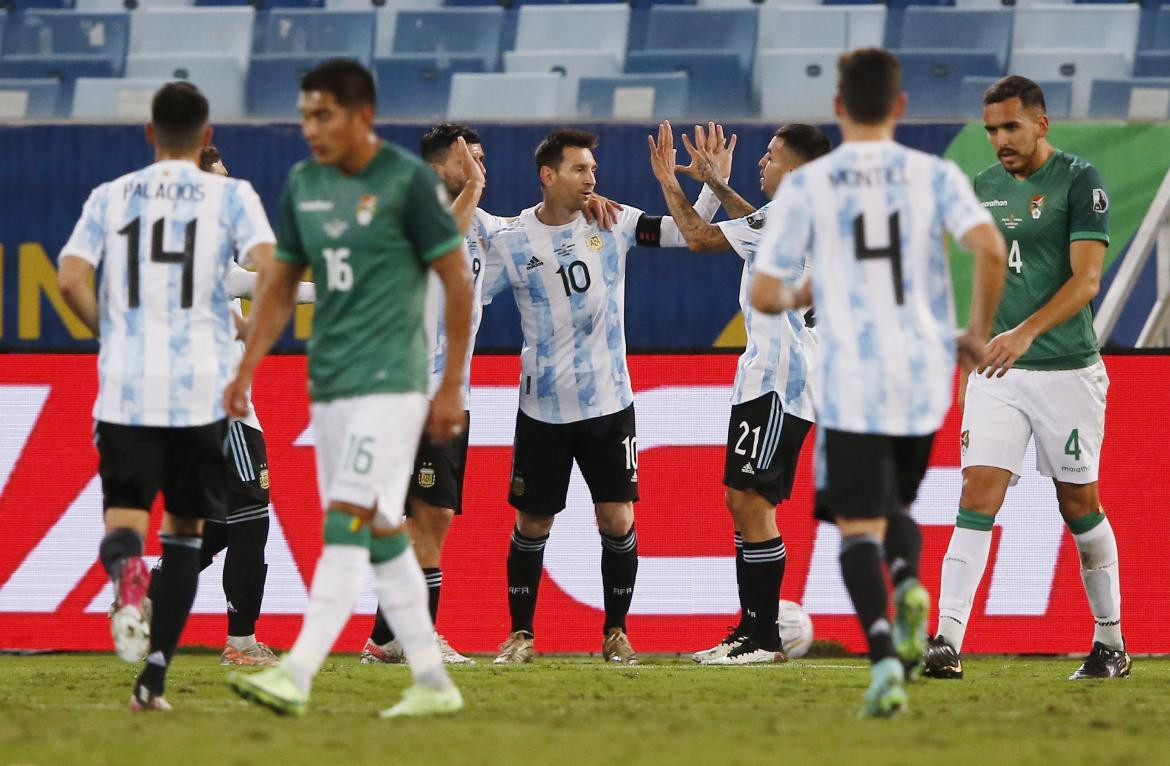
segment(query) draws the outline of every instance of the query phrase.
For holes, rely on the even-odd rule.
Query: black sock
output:
[[[262,604],[267,570],[265,551],[270,523],[269,517],[265,514],[259,517],[228,524],[228,541],[223,573],[223,588],[228,601],[228,635],[238,637],[254,635]]]
[[[743,547],[745,591],[751,611],[754,615],[754,625],[751,633],[752,641],[756,646],[771,651],[779,651],[781,647],[778,624],[778,613],[779,593],[786,565],[786,552],[782,537],[778,537],[762,542],[745,542]]]
[[[370,641],[382,647],[394,639],[394,634],[385,617],[380,606],[376,610],[374,624],[370,636]]]
[[[105,534],[99,546],[99,559],[112,581],[116,581],[120,576],[123,565],[127,559],[141,556],[144,549],[144,541],[142,536],[134,529],[124,527],[113,529]]]
[[[432,621],[433,625],[437,622],[437,618],[442,580],[442,570],[438,567],[422,569],[428,590],[429,606]]]
[[[618,628],[626,632],[626,619],[632,600],[638,566],[638,558],[636,529],[632,526],[625,535],[613,536],[601,533],[602,550],[601,569],[604,596],[605,620],[603,632],[607,633],[611,628]]]
[[[840,561],[843,579],[868,642],[871,661],[875,662],[895,655],[887,614],[888,595],[882,570],[883,551],[881,541],[870,535],[858,535],[841,539]]]
[[[199,574],[199,559],[201,542],[199,537],[160,534],[163,551],[163,562],[154,577],[157,582],[152,614],[150,648],[144,669],[138,678],[138,683],[156,696],[163,695],[166,671],[177,646],[195,597]]]
[[[529,538],[522,535],[518,529],[513,529],[507,560],[508,599],[512,625],[512,632],[524,631],[533,636],[533,622],[538,592],[543,566],[543,558],[548,535],[538,538]]]
[[[893,514],[889,519],[884,543],[886,559],[892,582],[896,586],[906,579],[917,578],[922,542],[922,538],[920,528],[907,511]]]
[[[746,577],[744,569],[743,539],[741,534],[737,530],[734,534],[736,581],[739,601],[741,608],[740,622],[735,632],[744,635],[751,635],[753,621],[749,611],[749,599],[745,589]]]

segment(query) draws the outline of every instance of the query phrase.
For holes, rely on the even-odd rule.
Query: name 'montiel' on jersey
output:
[[[626,205],[608,232],[580,217],[568,224],[550,227],[537,220],[535,207],[527,209],[491,238],[482,291],[486,303],[510,284],[520,313],[524,340],[521,355],[520,409],[531,418],[548,423],[569,423],[619,412],[634,403],[627,362],[624,323],[626,254],[633,245],[660,245],[662,219]]]
[[[256,246],[276,242],[258,197],[248,182],[202,172],[190,161],[163,161],[96,187],[86,202],[81,217],[60,256],[78,256],[100,270],[98,290],[100,315],[99,394],[93,411],[96,420],[125,426],[189,427],[209,424],[225,417],[222,401],[223,390],[235,371],[235,332],[225,280],[237,250],[246,253]]]
[[[784,407],[784,412],[811,422],[815,420],[813,392],[809,379],[814,358],[816,340],[813,331],[807,327],[800,312],[791,311],[772,316],[757,311],[750,305],[749,292],[766,221],[775,209],[770,201],[749,216],[717,223],[724,236],[735,251],[745,261],[741,278],[739,300],[746,331],[746,348],[738,361],[732,395],[732,404],[740,404],[773,392],[780,394]],[[803,263],[793,280],[805,272]]]
[[[990,220],[961,171],[949,161],[887,141],[844,143],[831,153],[796,170],[780,184],[765,231],[757,270],[782,280],[797,272],[808,254],[812,273],[818,337],[818,422],[825,427],[848,432],[894,435],[926,435],[938,430],[950,405],[955,354],[953,297],[943,233],[961,239],[972,227]]]
[[[1008,268],[1003,294],[994,320],[993,335],[1012,329],[1043,307],[1071,277],[1070,244],[1075,241],[1092,240],[1109,244],[1108,225],[1109,200],[1099,172],[1084,159],[1058,150],[1027,179],[1019,180],[997,163],[980,172],[975,178],[975,193],[994,218],[1008,246]],[[1032,370],[1080,369],[1099,360],[1099,347],[1090,306],[1086,304],[1076,315],[1038,337],[1013,366]]]

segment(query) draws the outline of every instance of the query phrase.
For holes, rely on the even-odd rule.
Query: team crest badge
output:
[[[1095,187],[1092,191],[1093,205],[1093,211],[1099,214],[1106,212],[1109,206],[1109,199],[1104,189]]]
[[[745,221],[753,231],[762,229],[765,223],[765,217],[763,213],[758,210],[745,218]]]
[[[589,250],[596,252],[600,252],[603,246],[603,241],[600,234],[595,233],[589,235],[586,240],[586,244]]]
[[[424,489],[429,489],[434,487],[436,482],[436,475],[434,469],[428,466],[425,466],[419,469],[417,480],[420,487]]]
[[[1038,220],[1042,215],[1045,199],[1045,195],[1037,195],[1032,197],[1030,208],[1030,212],[1031,216],[1034,220]]]
[[[517,474],[512,475],[510,490],[513,495],[519,497],[525,495],[526,488],[525,481],[523,477]]]
[[[970,441],[970,437],[969,430],[965,430],[961,432],[960,443],[961,441],[961,449],[964,455],[969,447]]]
[[[376,209],[378,200],[376,196],[372,195],[363,195],[358,204],[356,212],[356,218],[358,223],[363,226],[368,226],[372,222]]]
[[[270,485],[269,472],[266,468],[262,469],[259,475],[259,485],[261,489],[268,490]]]

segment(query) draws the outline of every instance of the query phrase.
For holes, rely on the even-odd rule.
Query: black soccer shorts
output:
[[[517,417],[509,498],[510,505],[532,515],[554,515],[564,509],[574,459],[590,489],[593,502],[632,502],[638,500],[637,450],[634,406],[630,406],[620,412],[567,424],[551,424],[536,420],[519,411]]]
[[[456,515],[462,514],[461,504],[469,441],[470,413],[465,411],[463,429],[459,436],[440,444],[434,443],[425,431],[421,437],[415,460],[413,476],[408,491],[408,498],[414,498],[435,507],[453,510]],[[409,500],[405,515],[410,516]]]
[[[262,431],[251,427],[240,421],[231,421],[228,428],[228,446],[226,455],[228,479],[226,522],[233,523],[267,516],[270,500],[270,477],[267,462],[266,446]]]
[[[900,513],[914,501],[927,469],[935,434],[919,436],[895,436],[847,432],[820,428],[817,437],[817,473],[816,518],[830,522],[838,518],[858,519],[887,518],[895,513]]]
[[[778,393],[772,392],[755,399],[732,406],[728,435],[723,482],[729,488],[740,490],[754,490],[774,505],[790,497],[801,449],[812,423],[784,412]]]
[[[128,426],[99,421],[95,424],[95,442],[99,452],[99,471],[102,483],[104,509],[112,507],[149,510],[160,490],[164,497],[166,511],[175,516],[187,518],[221,518],[225,515],[228,479],[224,456],[228,422],[224,419],[207,425],[191,427],[166,427]]]

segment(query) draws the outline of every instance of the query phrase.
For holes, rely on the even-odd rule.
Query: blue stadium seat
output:
[[[247,116],[244,90],[247,61],[233,54],[186,53],[147,53],[139,54],[131,53],[127,60],[126,77],[144,79],[186,80],[196,85],[208,98],[212,115],[217,119],[239,119]]]
[[[760,8],[757,51],[793,49],[829,49],[841,51],[855,48],[882,45],[887,13],[885,6],[823,7],[815,6],[780,6]]]
[[[1161,51],[1170,50],[1170,8],[1159,8],[1161,9],[1143,10],[1139,26],[1138,51]]]
[[[1059,7],[1048,6],[1024,7],[1016,9],[1012,45],[1012,51],[1043,49],[1081,49],[1087,51],[1110,51],[1122,53],[1132,60],[1136,45],[1140,11],[1136,5],[1113,5],[1102,7],[1072,5]]]
[[[552,119],[558,117],[562,102],[561,91],[564,78],[554,74],[531,74],[485,73],[481,74],[457,74],[453,76],[447,114],[454,119],[514,120],[521,116],[525,119]]]
[[[1005,73],[995,53],[990,51],[954,51],[947,49],[933,50],[901,50],[896,52],[902,66],[903,87],[908,94],[907,116],[917,118],[952,118],[962,113],[960,95],[962,79],[967,76],[997,76]]]
[[[29,9],[71,9],[75,7],[74,0],[5,0],[0,6],[13,12],[17,12]]]
[[[564,116],[572,116],[576,114],[579,81],[584,76],[598,77],[617,76],[622,70],[618,56],[611,51],[602,50],[598,51],[571,50],[559,51],[539,51],[518,50],[504,52],[504,71],[511,73],[557,73],[565,79],[561,91],[562,104],[558,112]]]
[[[1118,79],[1132,76],[1133,61],[1121,52],[1089,50],[1078,48],[1032,51],[1015,49],[1012,55],[1011,72],[1037,80],[1068,80],[1072,86],[1071,118],[1079,119],[1087,117],[1092,81],[1098,79]]]
[[[296,9],[263,11],[257,13],[254,28],[252,53],[257,54],[324,54],[343,55],[369,61],[373,54],[375,16],[373,11],[335,11]]]
[[[129,51],[131,55],[140,54],[198,53],[235,56],[245,61],[251,50],[256,12],[250,7],[233,8],[182,8],[148,9],[135,12],[131,19]],[[176,30],[182,30],[182,34],[176,34]]]
[[[0,9],[0,55],[3,55],[4,31],[7,21],[8,11]]]
[[[654,6],[648,14],[648,27],[644,50],[655,52],[678,51],[734,51],[739,55],[741,68],[745,73],[750,71],[753,64],[758,31],[758,12],[755,8],[745,9],[683,8]]]
[[[0,119],[26,119],[51,118],[62,116],[57,111],[57,104],[61,83],[55,79],[0,79]]]
[[[234,6],[249,5],[258,9],[281,8],[319,8],[323,7],[324,0],[195,0],[195,6]]]
[[[1089,117],[1100,119],[1119,119],[1166,120],[1170,115],[1170,78],[1127,78],[1095,80],[1092,86],[1089,110]]]
[[[393,45],[393,53],[426,53],[440,55],[479,55],[484,61],[484,69],[489,72],[498,69],[505,13],[501,7],[489,8],[442,9],[418,11],[403,10],[398,12]]]
[[[27,12],[13,15],[4,26],[4,41],[2,49],[5,57],[19,55],[86,57],[108,61],[115,76],[121,76],[127,52],[129,33],[129,13],[81,13],[69,11],[49,10]]]
[[[51,79],[57,81],[60,85],[57,95],[56,114],[62,117],[68,117],[72,106],[74,85],[77,79],[83,77],[122,77],[122,70],[115,70],[113,62],[108,58],[83,55],[71,56],[67,55],[51,56],[17,54],[0,58],[0,78],[31,79]]]
[[[476,55],[395,54],[374,59],[373,67],[379,87],[378,102],[378,116],[388,118],[420,118],[432,120],[444,118],[447,112],[452,75],[463,72],[481,72],[485,69],[483,57]]]
[[[558,51],[582,50],[613,53],[620,63],[624,58],[628,44],[630,9],[628,5],[613,2],[600,6],[577,7],[567,6],[526,6],[519,9],[515,45],[516,51]]]
[[[155,92],[166,83],[164,79],[100,78],[79,78],[75,85],[71,117],[75,119],[128,119],[149,121],[151,101]]]
[[[1007,67],[1009,57],[1014,14],[1011,10],[968,10],[945,8],[909,7],[903,13],[899,47],[907,49],[937,49],[994,51],[1001,68]]]
[[[1133,73],[1135,77],[1170,77],[1170,51],[1145,51],[1137,53]]]
[[[955,5],[955,0],[889,0],[889,6],[891,10],[898,9],[908,9],[914,7],[943,7]]]
[[[319,64],[335,56],[332,54],[305,55],[259,54],[252,57],[248,71],[245,91],[249,117],[292,118],[297,115],[296,105],[301,77]],[[368,58],[361,63],[370,64]]]
[[[669,74],[621,75],[614,77],[582,77],[578,84],[577,111],[579,117],[593,119],[642,119],[659,120],[686,116],[688,108],[688,88],[687,75],[682,73]],[[646,109],[640,114],[634,113],[641,108]]]
[[[836,63],[841,51],[834,49],[761,50],[757,57],[757,81],[759,85],[760,113],[761,118],[777,120],[786,119],[833,120],[833,98],[836,82]]]
[[[1000,78],[996,77],[972,77],[963,77],[960,94],[960,101],[963,107],[961,116],[982,120],[983,97],[986,90]],[[1044,93],[1047,113],[1050,117],[1058,119],[1067,119],[1071,113],[1072,85],[1070,81],[1043,80],[1038,82]]]
[[[710,119],[752,116],[749,71],[743,68],[739,51],[723,50],[678,50],[674,51],[632,51],[626,56],[625,73],[683,72],[688,75],[689,91],[688,117]]]
[[[598,4],[611,3],[615,0],[445,0],[444,5],[451,7],[488,7],[538,5]],[[654,5],[694,5],[696,0],[629,0],[629,5],[634,8],[648,8]]]

